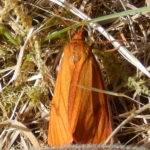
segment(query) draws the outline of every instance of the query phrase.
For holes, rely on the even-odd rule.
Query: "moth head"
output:
[[[77,32],[74,36],[73,39],[76,40],[80,40],[84,37],[82,37],[83,33],[80,31],[81,32]]]

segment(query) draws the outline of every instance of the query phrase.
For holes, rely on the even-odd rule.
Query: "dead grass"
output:
[[[48,0],[33,0],[29,1],[19,0],[0,0],[0,86],[0,149],[29,149],[32,147],[47,146],[47,125],[49,118],[50,105],[56,77],[56,70],[64,46],[70,38],[66,32],[58,35],[50,40],[44,41],[48,34],[49,34],[67,27],[65,22],[70,25],[81,21],[78,17],[74,15],[68,10],[59,6]],[[150,97],[150,81],[148,77],[140,72],[120,55],[117,51],[109,53],[104,52],[104,50],[113,48],[111,44],[94,44],[93,52],[96,56],[100,64],[104,79],[106,90],[117,93],[121,93],[137,101],[137,102],[130,100],[125,97],[119,96],[107,95],[111,105],[114,128],[118,127],[122,121],[126,119],[139,110],[140,108],[149,103]],[[149,63],[150,65],[150,13],[146,12],[99,22],[112,36],[119,40],[123,40],[126,47],[135,56],[150,70]],[[120,127],[118,131],[115,135],[121,144],[144,145],[149,147],[150,143],[150,131],[149,126],[150,112],[148,107],[134,116],[127,123]],[[96,0],[90,1],[86,3],[84,8],[81,7],[83,4],[82,0],[69,0],[75,7],[83,11],[92,18],[94,18],[126,10],[140,7],[149,6],[149,1],[117,0],[108,0],[110,1]],[[95,41],[107,40],[102,35],[86,25],[85,40],[92,44]]]

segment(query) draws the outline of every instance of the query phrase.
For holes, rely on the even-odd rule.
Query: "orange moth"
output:
[[[111,121],[107,99],[103,93],[100,93],[78,87],[80,85],[87,87],[92,87],[100,89],[104,89],[98,63],[97,62],[89,47],[82,38],[82,32],[77,32],[72,40],[65,46],[64,50],[64,54],[60,66],[57,77],[51,108],[49,125],[48,134],[48,144],[51,146],[60,146],[69,144],[74,143],[80,144],[93,143],[104,143],[107,138],[112,132]]]

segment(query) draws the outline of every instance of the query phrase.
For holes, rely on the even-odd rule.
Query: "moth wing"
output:
[[[52,101],[52,103],[50,113],[50,119],[48,133],[48,144],[52,146],[57,146],[70,144],[72,141],[72,137],[71,133],[69,129],[68,114],[68,96],[70,83],[71,77],[71,72],[70,68],[73,66],[69,66],[69,64],[67,60],[67,56],[68,55],[64,54],[61,64],[60,63],[60,68],[58,72],[55,88],[54,95]],[[65,50],[64,50],[64,53],[68,52]],[[67,49],[67,47],[64,48]]]
[[[103,143],[111,133],[112,131],[108,104],[106,98],[104,94],[81,88],[77,87],[77,85],[81,85],[87,87],[92,87],[100,89],[104,89],[100,72],[98,64],[94,57],[92,53],[88,57],[83,59],[84,60],[79,63],[77,63],[73,73],[74,75],[72,78],[71,83],[69,99],[69,122],[73,137],[73,138],[76,143]]]

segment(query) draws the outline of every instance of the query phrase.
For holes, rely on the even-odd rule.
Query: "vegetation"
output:
[[[149,139],[150,135],[149,128],[150,111],[148,106],[150,98],[150,80],[146,75],[138,70],[120,55],[117,50],[112,52],[104,52],[113,48],[112,43],[98,43],[98,41],[106,41],[103,35],[91,28],[87,20],[82,20],[66,8],[47,0],[33,0],[29,1],[19,0],[0,0],[0,149],[9,149],[12,147],[15,149],[28,149],[32,147],[38,147],[47,146],[47,125],[49,118],[50,104],[52,99],[57,71],[57,67],[61,58],[64,46],[77,29],[77,27],[84,25],[85,34],[84,38],[92,48],[95,55],[100,65],[104,80],[106,91],[112,91],[107,93],[111,108],[113,125],[114,129],[119,127],[115,135],[121,144],[130,144],[138,146],[144,145],[150,147]],[[107,1],[99,0],[87,1],[83,9],[80,7],[85,3],[81,0],[68,0],[69,3],[92,18],[97,18],[93,22],[97,22],[105,28],[109,33],[123,44],[140,62],[150,70],[149,63],[150,65],[150,12],[142,10],[138,11],[142,13],[125,12],[130,10],[141,7],[150,6],[149,0],[142,1],[124,0],[126,1],[112,0]],[[122,126],[118,126],[129,117],[131,118]],[[99,20],[98,17],[107,15],[111,16]],[[116,18],[115,14],[119,12],[124,12],[120,14]]]

